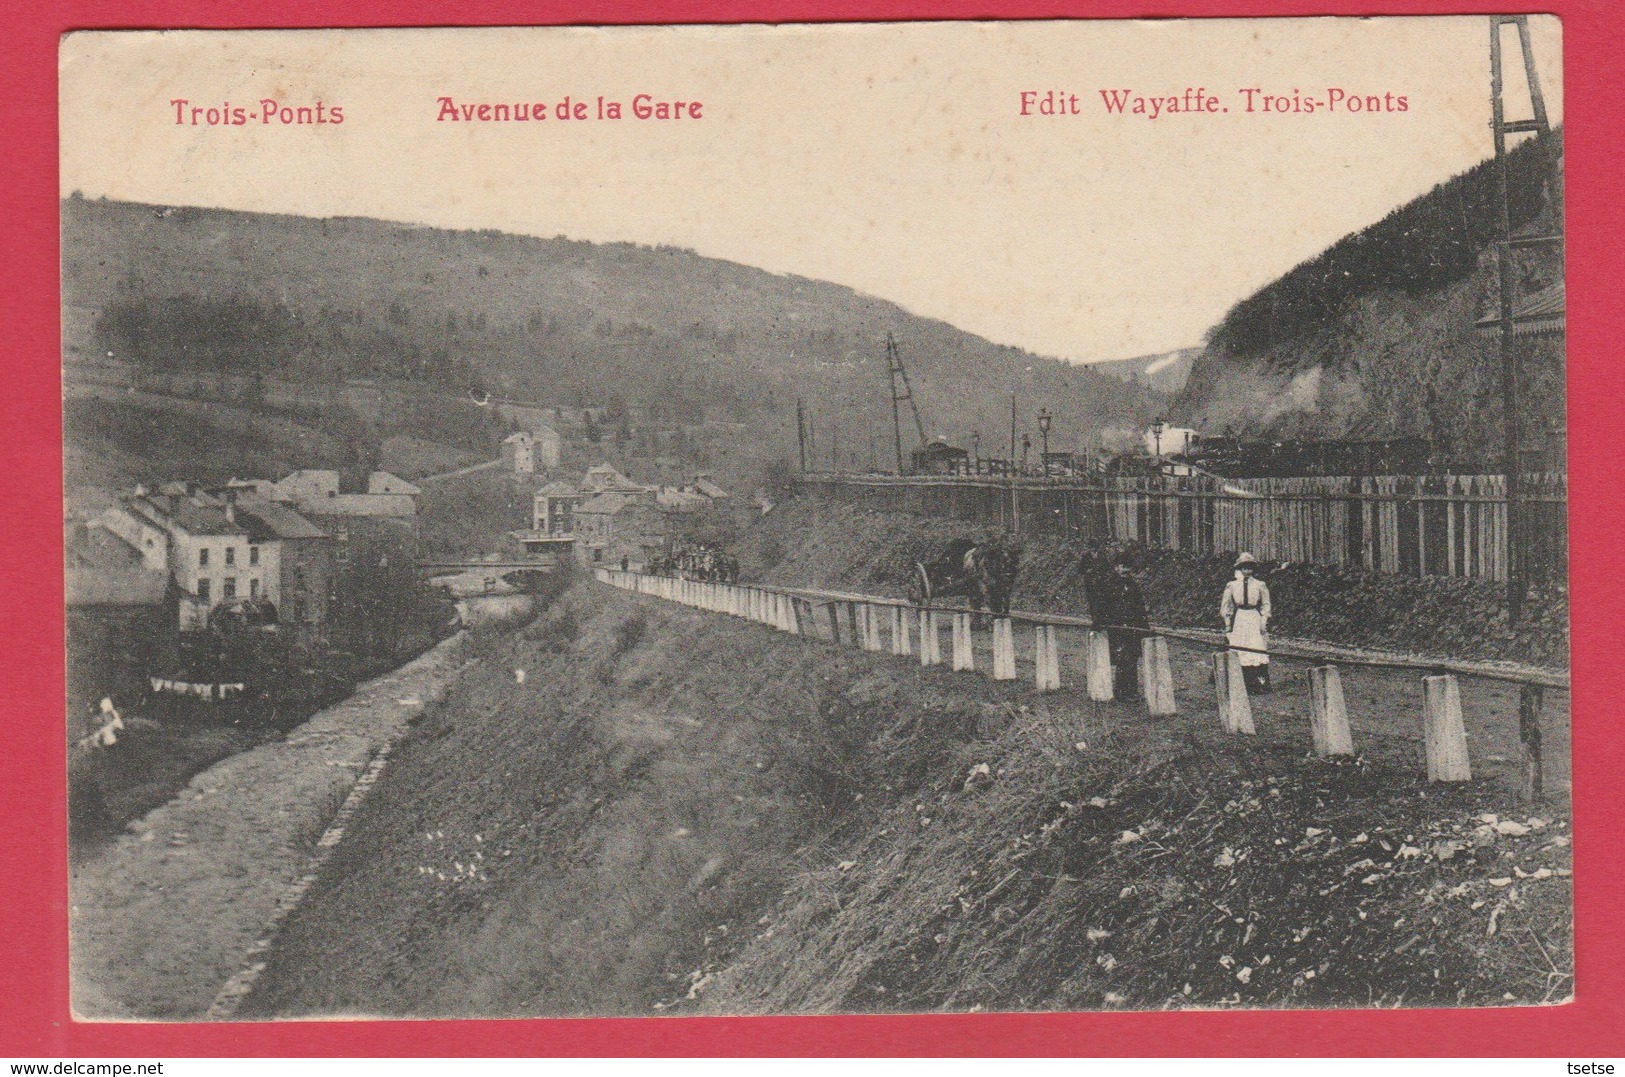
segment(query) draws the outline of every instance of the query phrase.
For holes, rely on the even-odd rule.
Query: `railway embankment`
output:
[[[1335,761],[1312,758],[1300,700],[1283,692],[1258,710],[1258,737],[1237,738],[1222,731],[1193,665],[1179,674],[1180,715],[1152,720],[1134,703],[1091,703],[1076,687],[1040,694],[1027,676],[1007,683],[785,632],[582,580],[524,631],[475,642],[479,662],[413,727],[300,906],[287,919],[239,1016],[494,1016],[1260,1006],[1534,1004],[1562,1001],[1572,990],[1570,853],[1567,805],[1520,806],[1511,785],[1496,779],[1430,786],[1409,749]]]
[[[1533,586],[1521,623],[1514,628],[1507,614],[1504,584],[1465,578],[1407,576],[1348,571],[1310,564],[1264,565],[1273,597],[1273,635],[1428,657],[1514,662],[1562,670],[1569,664],[1568,590],[1563,583],[1545,582]],[[903,597],[915,558],[927,559],[950,538],[988,536],[992,530],[969,522],[870,510],[833,500],[799,496],[785,501],[747,533],[739,552],[745,578],[792,587],[832,588]],[[1232,574],[1231,556],[1205,558],[1182,552],[1126,546],[1111,552],[1127,559],[1141,580],[1153,622],[1170,626],[1216,629],[1220,591]],[[1052,535],[1028,535],[1012,604],[1033,612],[1076,614],[1088,611],[1081,560],[1087,547]]]

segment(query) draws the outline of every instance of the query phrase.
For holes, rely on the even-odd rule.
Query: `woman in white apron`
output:
[[[1268,693],[1270,686],[1267,625],[1271,614],[1271,601],[1268,586],[1255,576],[1257,561],[1250,553],[1242,553],[1235,563],[1235,578],[1226,585],[1221,601],[1221,613],[1225,626],[1227,640],[1231,647],[1239,649],[1239,659],[1248,691],[1255,693]]]

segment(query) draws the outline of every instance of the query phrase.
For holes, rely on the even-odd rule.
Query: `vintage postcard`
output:
[[[72,32],[59,43],[71,970],[74,1014],[91,1021],[1533,1006],[1573,1001],[1562,26],[1550,15],[302,31]]]

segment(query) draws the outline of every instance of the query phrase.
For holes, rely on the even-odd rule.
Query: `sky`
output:
[[[61,193],[114,199],[321,216],[345,215],[589,240],[668,244],[778,272],[839,282],[999,342],[1082,363],[1194,346],[1234,303],[1333,242],[1490,155],[1488,25],[1484,17],[1388,18],[859,24],[804,26],[76,33],[61,50]],[[1530,20],[1541,84],[1554,123],[1562,118],[1559,21],[1536,15]],[[542,103],[548,118],[524,123],[445,120],[444,98],[461,105]],[[1204,111],[1110,112],[1101,91],[1203,104]],[[631,114],[635,96],[702,104],[699,118],[639,119]],[[1509,115],[1529,114],[1514,32],[1507,31]],[[282,124],[280,109],[317,105],[343,122]],[[1048,91],[1076,101],[1076,114],[1040,115]],[[1264,96],[1316,102],[1315,111],[1264,109]],[[598,98],[622,103],[622,120],[597,119]],[[563,98],[587,105],[587,119],[557,117]],[[209,125],[209,107],[247,121]],[[277,120],[262,122],[262,100],[277,101]],[[1380,97],[1378,111],[1347,105]]]

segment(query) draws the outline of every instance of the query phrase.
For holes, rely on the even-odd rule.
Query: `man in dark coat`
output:
[[[1092,622],[1106,628],[1114,677],[1114,696],[1119,700],[1134,700],[1140,696],[1137,672],[1142,640],[1149,634],[1150,624],[1143,593],[1126,560],[1119,558],[1105,571],[1105,558],[1091,581],[1088,590]]]

